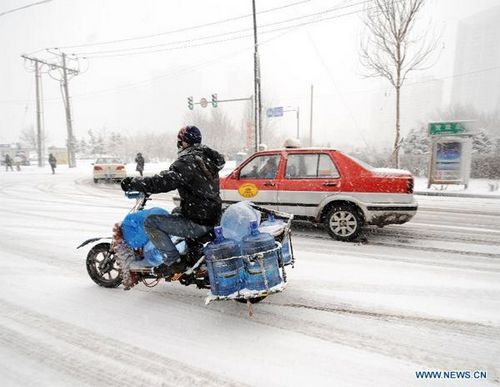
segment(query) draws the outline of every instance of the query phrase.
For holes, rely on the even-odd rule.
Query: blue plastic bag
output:
[[[151,215],[169,215],[168,211],[162,208],[154,207],[153,208],[147,209],[128,214],[123,221],[121,225],[123,236],[123,238],[128,246],[132,248],[142,248],[148,243],[149,239],[144,229],[144,222],[147,217]]]

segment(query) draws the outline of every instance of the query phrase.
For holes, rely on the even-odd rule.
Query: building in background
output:
[[[0,163],[3,164],[7,153],[12,158],[16,157],[16,156],[21,158],[21,165],[25,166],[30,165],[30,154],[31,148],[23,146],[19,143],[12,143],[10,144],[0,144]]]
[[[458,24],[455,55],[454,74],[452,86],[451,105],[472,106],[479,112],[491,112],[500,110],[500,5],[461,20]]]

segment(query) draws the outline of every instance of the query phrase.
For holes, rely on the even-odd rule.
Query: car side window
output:
[[[255,158],[242,168],[240,172],[240,179],[274,179],[277,173],[280,157],[279,155],[263,155]]]
[[[320,154],[319,156],[318,171],[318,177],[321,178],[339,178],[340,176],[339,172],[329,155],[324,154]]]
[[[318,160],[318,155],[314,154],[296,154],[292,155],[288,155],[287,164],[285,172],[285,178],[311,178],[316,177],[316,173]]]
[[[288,155],[285,173],[285,178],[289,179],[318,178],[336,178],[340,177],[337,169],[328,155],[324,154],[293,154]]]

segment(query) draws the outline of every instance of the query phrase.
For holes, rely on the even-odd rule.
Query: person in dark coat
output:
[[[49,155],[48,161],[50,165],[52,170],[52,174],[55,174],[55,170],[57,165],[57,160],[55,156],[51,153]]]
[[[124,191],[134,190],[151,193],[159,193],[172,191],[177,189],[181,200],[180,207],[175,209],[171,215],[152,215],[147,218],[144,224],[146,232],[154,245],[163,253],[164,261],[155,271],[166,275],[174,272],[183,264],[180,260],[180,256],[169,236],[172,235],[186,238],[188,243],[211,231],[219,222],[222,212],[222,202],[220,196],[218,172],[223,168],[225,162],[224,157],[216,151],[202,144],[202,136],[200,130],[195,126],[186,126],[180,130],[177,137],[178,157],[167,170],[151,177],[124,178],[121,185]]]
[[[8,154],[6,154],[5,157],[5,161],[6,171],[10,170],[9,169],[9,167],[12,172],[13,170],[13,161],[10,155]]]
[[[143,176],[145,161],[141,153],[137,153],[135,160],[136,164],[137,163],[136,167],[136,171],[138,171],[141,177],[142,176]]]

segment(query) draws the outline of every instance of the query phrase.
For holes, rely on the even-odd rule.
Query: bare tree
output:
[[[20,142],[26,145],[35,150],[38,150],[38,140],[37,135],[33,126],[31,126],[22,130],[19,137]],[[48,136],[43,132],[42,131],[41,142],[43,151],[44,145],[45,143],[48,138]]]
[[[424,69],[428,58],[436,46],[438,40],[424,32],[421,36],[415,35],[414,28],[418,13],[422,8],[425,0],[375,0],[367,6],[364,19],[364,23],[369,32],[367,37],[361,41],[361,63],[369,70],[368,77],[382,77],[387,79],[396,90],[396,132],[393,153],[394,165],[399,168],[400,128],[400,97],[401,89],[408,75],[412,71]]]

